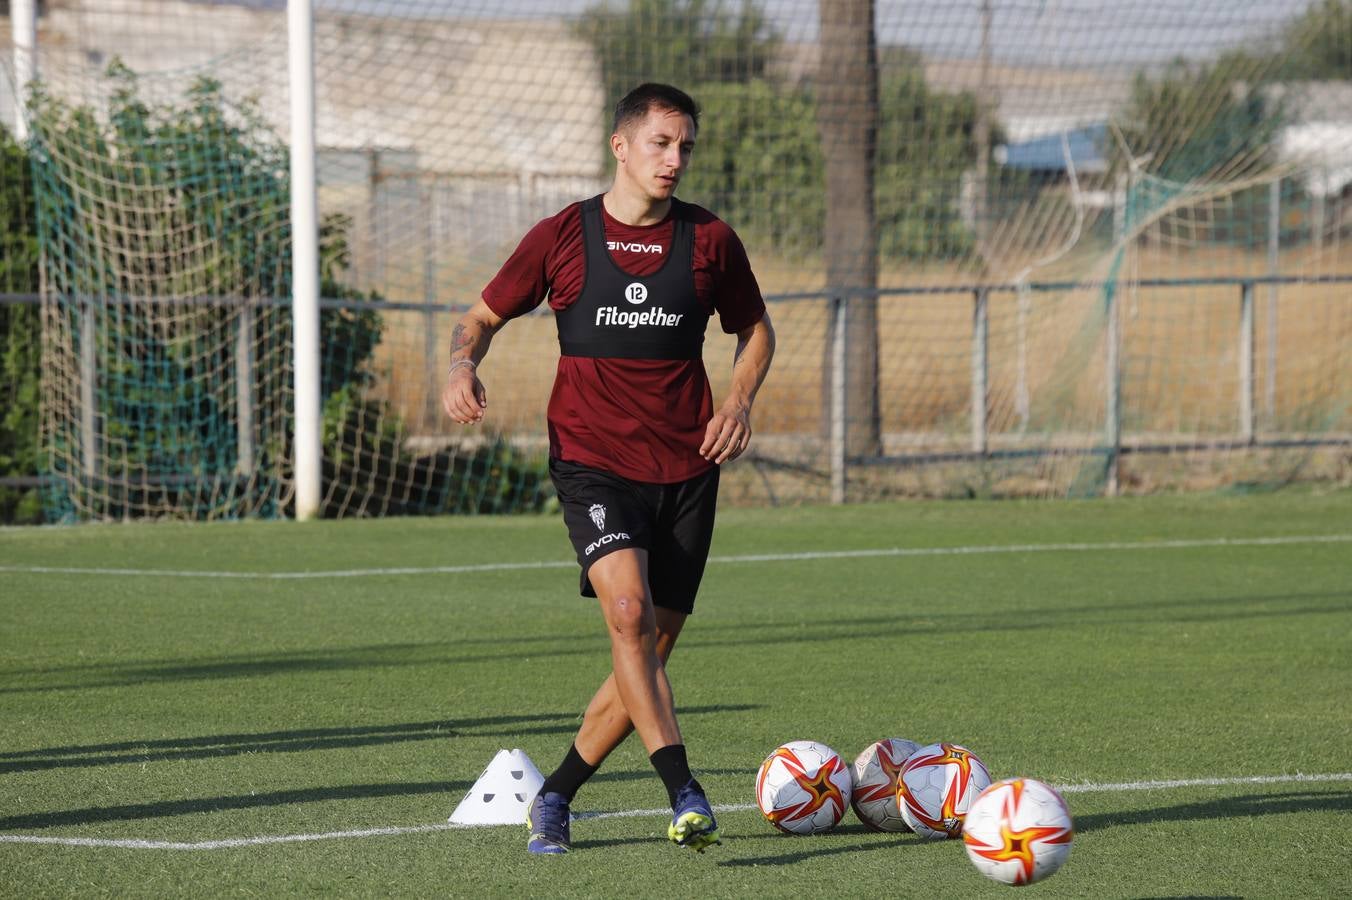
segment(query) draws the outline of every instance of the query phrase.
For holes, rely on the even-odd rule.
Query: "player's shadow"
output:
[[[1352,791],[1310,792],[1256,794],[1203,801],[1156,808],[1100,813],[1073,817],[1076,833],[1085,833],[1113,827],[1186,820],[1215,820],[1229,818],[1247,818],[1256,816],[1316,812],[1352,812]]]
[[[442,720],[415,723],[306,729],[66,746],[0,753],[0,773],[181,760],[216,758],[259,753],[290,753],[448,739],[469,736],[517,735],[573,731],[576,727],[576,713],[549,713]]]
[[[511,737],[514,741],[526,736],[575,733],[580,721],[576,711],[433,720],[426,722],[306,729],[63,746],[0,753],[0,774],[109,765],[217,758],[260,753],[290,753],[478,737]],[[682,717],[748,711],[758,708],[747,703],[680,707]]]
[[[369,784],[321,788],[313,788],[213,797],[33,813],[0,818],[0,831],[40,829],[121,821],[163,818],[201,813],[213,813],[230,810],[245,810],[337,800],[367,800],[381,798],[434,794],[454,795],[471,787],[473,782],[466,780],[436,782]]]
[[[1072,624],[1115,624],[1175,622],[1182,623],[1270,619],[1304,615],[1345,614],[1352,606],[1352,594],[1342,591],[1193,598],[1174,597],[1135,602],[1011,610],[1007,616],[993,619],[964,612],[953,613],[900,609],[897,614],[853,618],[805,627],[802,621],[762,622],[750,637],[742,624],[707,626],[681,639],[686,648],[726,647],[764,644],[779,646],[860,638],[904,637],[918,635],[1015,632],[1062,628]]]
[[[264,677],[289,674],[335,672],[377,667],[382,668],[453,665],[502,661],[512,659],[594,655],[606,648],[604,635],[579,636],[565,640],[555,637],[519,637],[507,642],[498,641],[496,652],[456,652],[462,643],[481,643],[477,641],[444,641],[345,647],[322,650],[300,650],[271,654],[254,653],[178,660],[134,661],[50,667],[2,669],[0,676],[6,683],[0,687],[0,695],[84,690],[131,686],[163,682],[185,682]],[[520,646],[537,640],[542,646],[523,652]]]
[[[625,838],[619,838],[584,840],[573,839],[572,844],[573,850],[601,849],[613,847],[643,845],[662,846],[667,844],[666,836],[645,835]]]
[[[810,836],[794,836],[778,835],[738,839],[737,844],[750,840],[773,842],[778,851],[771,854],[719,861],[718,865],[728,867],[762,867],[790,865],[836,855],[864,853],[878,851],[895,851],[902,846],[915,849],[945,843],[940,841],[927,841],[911,835],[886,835],[872,831],[859,824],[839,826],[826,834]],[[849,840],[864,836],[871,837],[868,841]]]

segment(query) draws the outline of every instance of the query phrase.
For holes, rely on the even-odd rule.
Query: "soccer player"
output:
[[[743,246],[734,231],[712,213],[674,197],[697,140],[699,108],[686,93],[667,85],[648,83],[635,88],[617,104],[610,146],[617,166],[610,190],[536,223],[454,329],[443,407],[455,422],[472,425],[484,420],[488,397],[476,371],[499,327],[547,300],[556,317],[561,353],[547,412],[551,474],[581,569],[581,594],[598,599],[610,639],[612,670],[586,708],[581,727],[560,766],[547,777],[528,814],[529,852],[556,854],[570,850],[569,806],[579,788],[633,729],[637,731],[668,793],[674,814],[667,834],[675,844],[701,851],[720,839],[711,805],[689,766],[664,665],[693,607],[711,543],[720,466],[745,452],[751,438],[750,412],[774,353],[774,332]],[[723,331],[738,335],[730,390],[715,408],[701,353],[706,324],[716,311]]]

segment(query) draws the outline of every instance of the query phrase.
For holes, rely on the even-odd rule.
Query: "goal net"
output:
[[[779,337],[775,366],[755,405],[753,450],[723,474],[727,502],[776,503],[920,496],[1068,496],[1279,485],[1352,479],[1352,211],[1352,1],[1124,0],[1120,3],[884,0],[595,0],[315,0],[315,69],[322,284],[323,513],[328,516],[539,510],[549,505],[544,414],[558,352],[551,318],[542,310],[507,325],[481,369],[491,408],[482,428],[457,427],[438,409],[450,328],[534,222],[608,186],[610,108],[640,80],[672,80],[703,105],[698,150],[679,195],[726,218],[746,244]],[[50,0],[39,7],[37,75],[30,98],[19,96],[9,44],[0,67],[0,114],[11,125],[25,102],[41,254],[43,499],[49,520],[279,516],[293,510],[287,20],[282,0]],[[727,387],[735,341],[713,323],[704,350],[716,397]]]

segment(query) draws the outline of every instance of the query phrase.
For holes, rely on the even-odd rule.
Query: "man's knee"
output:
[[[652,605],[642,591],[629,590],[618,592],[606,600],[608,607],[606,618],[614,640],[635,641],[647,636],[652,636],[656,631]]]

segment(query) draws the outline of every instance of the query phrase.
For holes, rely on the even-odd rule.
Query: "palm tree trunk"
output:
[[[878,383],[878,331],[877,308],[878,249],[874,204],[874,164],[878,117],[878,69],[873,0],[820,0],[821,55],[817,85],[817,116],[825,169],[826,203],[824,249],[828,291],[848,298],[845,325],[847,348],[846,375],[846,456],[872,456],[882,452]],[[833,319],[825,345],[823,391],[823,432],[829,435],[831,363],[835,327]]]

